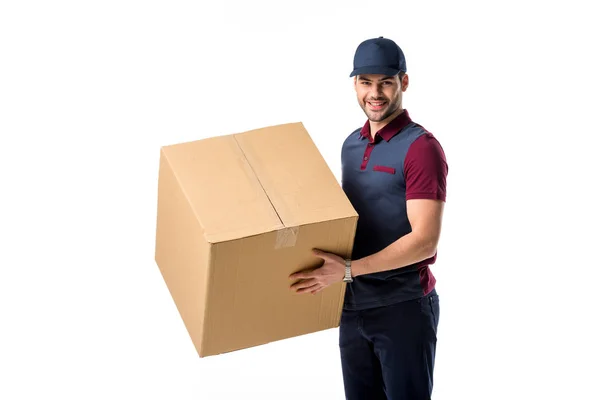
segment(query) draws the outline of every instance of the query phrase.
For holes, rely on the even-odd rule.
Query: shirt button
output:
[[[364,157],[364,161],[367,161],[368,159],[368,157]]]

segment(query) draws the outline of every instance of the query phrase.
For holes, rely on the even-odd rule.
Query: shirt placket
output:
[[[371,157],[371,154],[375,145],[375,141],[373,141],[369,140],[369,143],[367,143],[363,157],[362,163],[361,166],[361,170],[366,170],[369,161]]]

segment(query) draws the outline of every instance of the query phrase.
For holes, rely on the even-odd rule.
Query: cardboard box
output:
[[[351,254],[358,216],[306,130],[302,123],[293,123],[162,147],[160,157],[155,260],[200,357],[238,350],[339,326],[346,284],[340,282],[315,295],[294,293],[288,288],[292,282],[288,277],[292,272],[321,265],[322,261],[310,253],[313,247],[333,252],[345,257]]]

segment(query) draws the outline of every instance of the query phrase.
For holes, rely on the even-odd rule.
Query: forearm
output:
[[[356,276],[395,269],[408,266],[431,257],[435,254],[437,245],[436,241],[419,236],[415,232],[411,232],[391,244],[379,252],[352,262],[352,275]]]

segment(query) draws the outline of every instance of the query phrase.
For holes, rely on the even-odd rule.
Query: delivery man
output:
[[[352,400],[415,400],[430,399],[433,386],[433,377],[439,315],[439,298],[435,288],[436,281],[430,269],[437,257],[437,247],[441,232],[448,167],[443,149],[434,135],[412,120],[402,105],[402,96],[409,86],[404,53],[394,41],[381,37],[361,42],[355,51],[353,76],[358,102],[369,120],[345,139],[342,148],[342,187],[359,216],[352,258],[348,259],[315,249],[315,255],[323,260],[323,265],[315,270],[295,273],[289,277],[297,281],[290,288],[299,293],[317,293],[333,283],[347,281],[345,299],[340,325],[339,345],[346,398]]]

